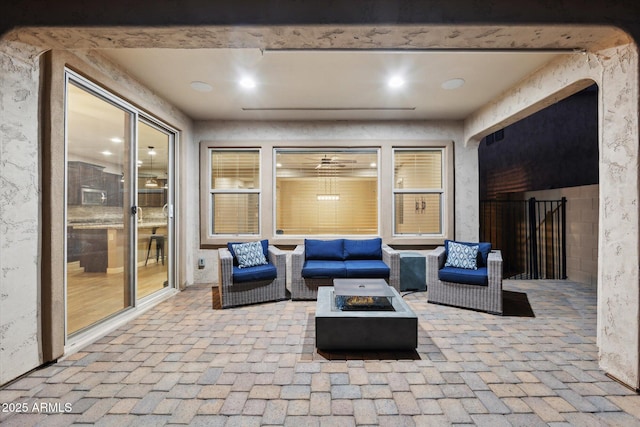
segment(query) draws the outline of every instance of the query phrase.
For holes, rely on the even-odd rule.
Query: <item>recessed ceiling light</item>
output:
[[[114,137],[110,139],[110,141],[116,143],[121,143],[125,141],[122,138],[118,137]]]
[[[208,92],[212,91],[213,87],[209,84],[205,82],[199,81],[192,81],[190,84],[191,88],[199,92]]]
[[[370,162],[370,167],[374,168],[378,165],[374,162],[372,162],[371,164]]]
[[[442,83],[441,86],[443,89],[450,90],[456,89],[461,87],[465,84],[465,80],[461,78],[453,78]]]
[[[100,153],[103,154],[105,156],[111,156],[112,154],[113,153],[107,150],[103,151]]]
[[[252,89],[256,87],[256,83],[255,80],[250,77],[243,77],[239,82],[240,86],[241,86],[246,89]]]
[[[405,82],[403,78],[399,76],[395,76],[391,78],[390,78],[388,82],[388,86],[391,88],[399,88],[403,86],[404,86]]]

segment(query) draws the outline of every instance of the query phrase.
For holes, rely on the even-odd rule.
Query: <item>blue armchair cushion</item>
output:
[[[439,279],[442,281],[473,285],[488,285],[488,272],[486,267],[480,267],[476,270],[472,270],[463,268],[445,267],[439,270],[438,275]]]
[[[306,260],[303,266],[302,273],[302,277],[307,278],[344,278],[348,276],[344,261],[330,260]]]
[[[382,251],[381,246],[382,242],[382,238],[373,238],[371,239],[356,240],[348,239],[344,239],[344,260],[382,260]]]
[[[227,247],[231,254],[233,258],[233,264],[234,266],[238,266],[239,264],[233,245],[243,243],[245,242],[228,242]],[[260,241],[265,258],[268,260],[268,251],[269,241],[266,239]]]
[[[232,276],[233,283],[241,283],[258,281],[269,280],[275,280],[277,277],[277,269],[273,264],[267,263],[268,264],[245,268],[240,268],[236,266],[233,267]]]
[[[305,256],[306,260],[344,260],[344,239],[326,240],[305,239]]]
[[[388,278],[390,274],[390,269],[382,260],[348,260],[344,262],[346,269],[346,277],[351,278]]]
[[[456,241],[449,240],[445,240],[445,252],[448,257],[449,249],[449,243],[454,242],[460,244],[473,246],[476,245],[478,246],[478,256],[476,264],[478,268],[487,266],[488,256],[491,251],[492,246],[490,242],[483,242],[475,243]]]
[[[263,252],[262,246],[260,242],[250,242],[248,243],[238,243],[232,245],[236,256],[238,260],[238,268],[247,268],[267,264],[267,260]]]

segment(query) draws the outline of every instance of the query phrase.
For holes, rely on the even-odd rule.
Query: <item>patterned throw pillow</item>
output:
[[[233,244],[233,249],[238,260],[239,268],[244,268],[267,264],[267,261],[264,255],[262,246],[260,242],[251,242],[249,243]]]
[[[448,254],[445,267],[452,267],[477,270],[477,267],[476,263],[479,245],[466,245],[453,242],[449,242],[448,247]]]

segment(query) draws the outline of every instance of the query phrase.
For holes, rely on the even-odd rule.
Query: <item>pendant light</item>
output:
[[[158,186],[158,182],[155,178],[151,177],[147,179],[145,183],[145,187],[150,188],[157,188]],[[148,152],[150,159],[150,170],[152,174],[153,172],[153,157],[154,157],[156,153],[153,146],[148,146],[149,150]]]

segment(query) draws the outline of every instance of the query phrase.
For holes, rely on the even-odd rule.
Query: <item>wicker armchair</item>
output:
[[[439,271],[444,265],[446,261],[446,254],[445,247],[440,246],[427,255],[427,268],[428,302],[448,305],[482,311],[501,315],[503,311],[502,286],[502,258],[500,250],[493,250],[488,254],[486,270],[487,274],[487,285],[457,283],[439,280]]]
[[[313,300],[317,299],[318,291],[318,287],[323,286],[333,286],[333,278],[329,277],[315,278],[306,278],[302,276],[302,271],[305,261],[305,245],[298,245],[292,253],[291,258],[291,287],[290,291],[292,300]],[[400,292],[400,260],[399,253],[386,244],[382,244],[382,261],[390,268],[389,277],[387,280],[388,284]]]
[[[283,300],[287,298],[286,293],[286,253],[274,246],[268,246],[268,261],[277,269],[277,275],[276,279],[249,281],[238,283],[234,283],[233,278],[233,256],[227,248],[222,248],[218,249],[219,259],[219,291],[222,308],[232,307],[263,302]]]

